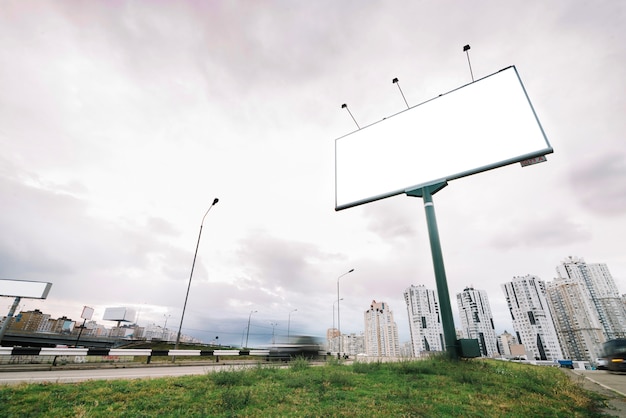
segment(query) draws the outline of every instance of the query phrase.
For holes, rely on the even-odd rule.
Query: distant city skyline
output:
[[[443,337],[438,320],[438,300],[435,289],[428,289],[421,285],[412,285],[404,291],[404,305],[407,310],[408,315],[417,315],[418,320],[415,324],[416,328],[415,336],[419,338],[417,354],[427,348],[424,344],[424,329],[424,320],[431,324],[435,333],[426,338],[428,349],[436,351],[440,349],[441,341]],[[261,347],[271,345],[272,334],[285,338],[288,332],[287,321],[275,321],[266,323],[254,320],[256,313],[251,316],[251,323],[249,337],[251,345]],[[205,329],[202,335],[192,332],[188,334],[190,338],[195,338],[206,343],[217,340],[226,345],[240,346],[245,330],[245,324],[242,324],[242,331],[238,332],[230,329],[227,333],[211,332]],[[593,271],[599,271],[602,277],[607,277],[612,280],[608,266],[603,263],[586,263],[583,257],[577,257],[567,256],[554,269],[561,274],[565,274],[565,267],[569,264],[590,266]],[[140,320],[141,310],[133,312],[135,320],[126,321],[125,324],[135,324],[143,328],[161,327],[157,321]],[[619,300],[619,303],[624,304],[624,298],[620,296],[615,282],[611,282],[607,291]],[[500,335],[505,331],[513,332],[514,327],[498,329],[498,323],[502,322],[504,318],[497,318],[493,320],[495,334]],[[346,325],[355,330],[344,334],[365,335],[365,326],[358,327],[350,323]],[[168,331],[176,333],[176,319],[170,316],[166,317],[169,322]],[[455,320],[455,325],[457,332],[462,334],[466,325],[462,320]],[[129,309],[122,307],[105,307],[110,313]],[[476,289],[477,294],[486,295],[488,304],[493,300],[483,289]],[[103,325],[113,329],[116,324],[115,320],[103,321]],[[474,291],[474,288],[470,287],[454,295],[457,300],[457,309],[459,296],[470,290]],[[74,319],[67,313],[62,316],[73,321],[79,326],[81,319]],[[293,335],[303,334],[300,329],[296,326],[290,330]],[[549,291],[551,285],[559,280],[558,276],[554,282],[546,281],[538,277],[537,279],[547,283]],[[411,338],[405,339],[399,338],[399,345],[412,342]],[[325,335],[315,335],[326,340],[331,328],[325,329]],[[425,309],[431,313],[424,317],[418,309]],[[398,332],[404,331],[405,336],[407,331],[398,327]],[[455,309],[455,317],[462,311]],[[34,308],[45,311],[45,302],[42,308]],[[21,309],[16,315],[24,311],[29,309]],[[409,336],[413,332],[408,326]],[[626,328],[621,327],[622,332],[626,332]],[[409,309],[409,304],[413,304],[413,308]],[[161,322],[165,320],[165,316],[161,318]],[[506,299],[503,293],[502,299]],[[431,319],[428,315],[434,315]],[[505,283],[501,285],[505,288]],[[400,318],[405,316],[400,314]],[[99,321],[89,321],[95,323]],[[490,348],[490,353],[494,349]],[[566,350],[564,354],[570,352]],[[432,306],[424,305],[426,303]],[[587,314],[591,314],[590,310]]]

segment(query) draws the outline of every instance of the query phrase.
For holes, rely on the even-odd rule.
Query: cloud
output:
[[[626,153],[616,149],[599,155],[588,157],[576,164],[576,168],[571,170],[570,179],[570,186],[576,197],[584,208],[599,215],[610,216],[622,216],[626,211],[626,163]]]
[[[529,248],[566,246],[575,243],[587,241],[591,239],[592,233],[587,226],[569,219],[562,214],[554,213],[548,216],[538,214],[537,219],[524,219],[507,217],[506,221],[509,224],[505,226],[501,219],[498,223],[500,227],[488,243],[495,248],[506,250]]]
[[[416,212],[419,206],[415,208],[415,212],[409,210],[411,205],[404,205],[398,204],[397,198],[369,204],[363,209],[363,215],[368,219],[367,229],[384,241],[390,243],[401,244],[401,241],[412,240],[416,236],[417,232]]]
[[[276,298],[286,298],[289,293],[303,293],[317,292],[316,278],[320,276],[319,264],[336,258],[335,255],[323,252],[313,244],[274,237],[260,229],[251,233],[241,241],[237,256],[240,261],[245,261],[244,269],[263,291],[272,293]]]

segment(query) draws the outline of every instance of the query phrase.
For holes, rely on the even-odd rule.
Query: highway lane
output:
[[[256,364],[220,364],[208,365],[204,364],[195,366],[162,366],[121,368],[85,369],[71,369],[38,371],[4,371],[0,373],[0,385],[8,385],[24,383],[65,383],[82,382],[92,380],[137,379],[171,377],[190,375],[199,375],[217,371],[224,371],[235,370],[247,367],[256,367]]]
[[[626,374],[617,374],[601,370],[576,370],[562,369],[572,377],[576,383],[580,385],[585,389],[599,393],[606,398],[607,407],[602,411],[608,416],[626,417]]]
[[[614,373],[602,370],[575,370],[574,372],[579,375],[583,376],[596,383],[626,398],[626,374],[620,373]]]

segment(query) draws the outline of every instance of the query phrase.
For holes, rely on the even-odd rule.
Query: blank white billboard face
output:
[[[135,320],[136,315],[135,310],[130,308],[124,307],[114,307],[110,308],[106,308],[103,316],[103,320],[114,321],[120,321],[131,322]]]
[[[0,279],[0,296],[39,299],[46,299],[52,284],[47,282],[27,281],[7,279]]]
[[[509,67],[494,74],[430,100],[337,139],[335,145],[336,194],[335,209],[339,210],[403,193],[412,189],[455,179],[550,153],[553,151],[535,114],[515,67]]]

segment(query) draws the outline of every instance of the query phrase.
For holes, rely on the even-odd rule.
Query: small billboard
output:
[[[136,314],[134,309],[125,307],[112,307],[110,308],[106,308],[103,316],[103,320],[111,321],[124,322],[132,322],[135,320]]]
[[[86,320],[91,320],[93,316],[94,313],[94,309],[90,307],[86,306],[85,305],[81,314],[81,318],[85,319]]]
[[[515,67],[511,66],[471,83],[441,95],[337,139],[335,143],[335,210],[340,210],[403,193],[410,190],[456,179],[517,162],[529,161],[553,152],[541,126]]]
[[[45,282],[7,279],[0,279],[0,296],[39,299],[46,299],[53,283]]]

